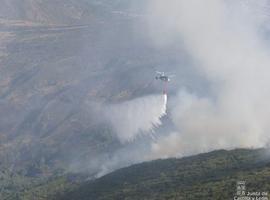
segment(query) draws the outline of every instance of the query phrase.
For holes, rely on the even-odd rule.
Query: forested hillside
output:
[[[232,199],[236,194],[237,181],[246,181],[246,192],[270,192],[270,162],[269,151],[264,149],[252,150],[239,149],[230,151],[221,150],[180,159],[176,159],[158,160],[146,163],[136,165],[126,168],[118,170],[99,179],[82,184],[79,188],[69,192],[61,198],[56,198],[63,200],[74,200],[78,199],[83,200],[108,200],[119,199],[140,200],[144,199],[151,200],[166,199],[170,200],[181,199],[196,200],[202,199],[217,200]]]
[[[229,151],[221,150],[180,159],[169,159],[159,160],[138,164],[118,170],[95,180],[87,180],[87,174],[68,174],[64,176],[56,176],[46,181],[36,183],[32,183],[31,187],[21,187],[21,190],[15,189],[13,193],[4,199],[33,200],[78,200],[76,199],[85,200],[109,200],[120,199],[137,200],[144,199],[151,200],[162,199],[174,200],[183,199],[194,200],[203,199],[216,200],[233,199],[237,194],[237,183],[240,181],[245,181],[246,193],[265,192],[269,194],[270,188],[270,161],[269,150],[265,149],[256,149],[252,150],[244,149],[238,149]]]

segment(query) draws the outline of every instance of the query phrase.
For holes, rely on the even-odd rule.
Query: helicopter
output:
[[[160,80],[164,82],[169,82],[172,80],[170,78],[175,76],[173,75],[167,75],[165,74],[167,73],[163,72],[156,71],[156,75],[157,74],[155,78],[156,80]]]

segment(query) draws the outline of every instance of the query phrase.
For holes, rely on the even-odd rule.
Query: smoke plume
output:
[[[270,81],[269,77],[270,53],[264,34],[267,29],[266,24],[267,18],[260,10],[267,8],[269,1],[260,1],[260,4],[255,1],[240,1],[208,0],[204,1],[192,0],[173,0],[169,1],[155,0],[150,3],[149,11],[152,13],[149,20],[151,36],[158,48],[167,47],[181,40],[192,59],[191,61],[196,67],[196,73],[203,74],[204,78],[211,83],[210,92],[204,96],[195,93],[197,91],[180,90],[171,105],[172,112],[170,117],[178,130],[164,135],[156,142],[152,144],[151,158],[187,155],[221,148],[252,147],[264,147],[269,140],[270,98]]]
[[[112,125],[119,139],[123,143],[133,141],[136,137],[142,134],[152,134],[155,127],[161,126],[161,117],[166,116],[167,95],[152,95],[150,96],[142,97],[118,104],[107,106],[105,115],[108,120]]]

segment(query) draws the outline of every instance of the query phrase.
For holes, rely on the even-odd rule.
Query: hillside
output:
[[[18,0],[4,0],[1,5],[0,12],[0,153],[0,172],[1,182],[0,199],[4,199],[10,195],[29,187],[33,187],[53,177],[59,176],[69,172],[88,172],[90,177],[94,177],[100,170],[102,164],[117,151],[125,146],[120,143],[111,127],[101,118],[99,113],[93,111],[92,104],[96,102],[105,104],[116,103],[148,94],[161,93],[160,85],[147,85],[154,77],[155,67],[164,65],[169,62],[174,63],[171,68],[182,61],[178,52],[174,53],[166,50],[158,51],[152,46],[145,33],[142,33],[143,21],[136,13],[136,7],[129,8],[129,2],[120,0],[112,2],[105,0],[90,1],[84,0],[77,1],[51,0],[46,1]],[[82,18],[76,18],[77,12],[85,12]],[[190,79],[186,76],[182,81]]]
[[[211,199],[216,200],[233,199],[236,193],[236,185],[237,181],[246,181],[246,191],[253,192],[270,192],[270,161],[268,152],[264,149],[253,150],[239,149],[230,151],[221,150],[180,159],[176,159],[158,160],[141,164],[118,170],[99,179],[82,184],[78,189],[68,193],[61,198],[55,198],[61,200],[74,200],[78,199],[83,200],[101,200],[125,199],[134,200],[145,199],[149,200],[154,199],[186,199],[190,200],[197,199]]]
[[[50,25],[63,24],[61,25],[90,24],[96,20],[105,20],[110,18],[114,16],[117,11],[124,11],[129,10],[129,4],[134,0],[126,1],[121,0],[112,2],[105,0],[48,0],[44,1],[30,0],[2,0],[0,10],[0,18],[11,20],[29,21],[44,24],[52,24]]]
[[[262,174],[268,174],[268,160],[255,160],[262,150],[219,151],[183,159],[159,160],[122,169],[100,179],[96,178],[118,169],[158,158],[180,157],[216,149],[231,149],[239,147],[262,147],[261,141],[268,137],[268,98],[268,90],[262,90],[266,94],[256,96],[268,83],[268,77],[250,91],[239,76],[234,79],[244,87],[243,93],[253,91],[255,103],[238,105],[239,100],[238,91],[234,91],[232,103],[225,104],[234,109],[216,108],[224,103],[215,103],[224,89],[222,86],[225,80],[231,80],[230,76],[220,80],[210,78],[205,70],[200,68],[209,64],[200,62],[196,52],[191,52],[186,39],[171,26],[172,18],[178,19],[178,15],[171,15],[170,8],[167,14],[159,16],[150,0],[2,0],[0,10],[0,200],[41,200],[50,199],[63,193],[69,194],[64,198],[121,199],[128,195],[132,199],[157,199],[156,194],[162,198],[183,195],[184,200],[192,191],[203,190],[200,194],[205,195],[209,187],[213,188],[213,196],[220,192],[220,188],[233,188],[234,182],[243,175],[248,181],[256,177],[267,190],[269,180]],[[254,55],[256,50],[252,44],[252,51],[245,52],[241,45],[255,40],[247,38],[240,46],[239,60],[244,62],[224,62],[224,70],[246,65],[246,55]],[[166,85],[156,77],[156,71],[161,71],[170,76],[172,80],[168,86],[166,100],[162,94]],[[215,49],[217,41],[202,43],[203,51]],[[259,79],[268,73],[252,67],[261,65],[256,63],[249,69],[254,69]],[[222,55],[215,56],[210,52],[205,60],[215,63]],[[249,82],[254,73],[245,74],[246,70],[236,73],[234,69],[231,74],[242,74]],[[194,35],[199,37],[187,41],[204,41],[205,36],[196,30]],[[246,109],[250,109],[248,120],[241,123],[242,115]],[[226,91],[243,90],[230,83],[231,89],[226,87]],[[259,138],[253,128],[266,134]],[[160,114],[160,96],[162,96],[162,111],[166,116]],[[262,59],[255,57],[248,63],[253,63]],[[217,70],[222,62],[218,61],[213,68]],[[239,113],[235,115],[234,110],[242,106]],[[265,105],[260,109],[254,108],[255,105]],[[225,196],[231,196],[231,189],[229,189]],[[261,189],[249,184],[250,189]],[[217,31],[218,35],[223,35],[224,31]],[[269,55],[260,51],[257,55]],[[186,28],[197,27],[195,23]],[[270,61],[266,64],[264,69],[268,69]],[[241,36],[246,31],[240,28]],[[269,45],[269,39],[262,44]],[[228,38],[236,35],[233,31]],[[246,100],[253,99],[242,95]],[[237,122],[230,118],[234,115]],[[191,14],[200,14],[192,10]],[[220,46],[228,47],[224,42]],[[234,51],[225,51],[230,55]],[[206,35],[213,31],[205,31]]]

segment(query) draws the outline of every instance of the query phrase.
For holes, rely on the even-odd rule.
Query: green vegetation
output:
[[[158,160],[135,165],[118,170],[98,179],[89,181],[84,181],[89,177],[84,174],[79,174],[53,175],[48,178],[31,177],[10,172],[10,170],[2,170],[0,174],[0,182],[1,194],[0,199],[7,200],[116,200],[161,200],[165,199],[170,200],[188,200],[199,199],[216,200],[233,199],[236,193],[236,181],[246,181],[246,185],[247,191],[253,192],[257,191],[264,192],[270,192],[270,158],[269,153],[264,149],[251,150],[243,149],[229,151],[221,150],[180,159],[172,159]]]
[[[72,182],[66,177],[59,177],[52,180],[48,180],[28,190],[23,191],[16,195],[16,198],[14,198],[15,196],[14,195],[10,196],[12,198],[10,199],[26,200],[50,200],[54,198],[54,196],[59,195],[60,195],[64,192],[62,191],[68,191],[75,187],[76,185],[76,183]]]
[[[236,181],[246,181],[247,192],[259,191],[262,192],[266,191],[270,192],[270,162],[264,149],[254,150],[248,150],[240,149],[238,150],[228,151],[222,150],[181,159],[175,159],[159,160],[136,165],[116,171],[101,178],[94,181],[90,181],[73,190],[68,192],[57,199],[68,200],[101,200],[120,199],[131,200],[151,200],[166,199],[170,200],[177,199],[191,200],[196,199],[213,199],[218,200],[231,199],[235,196],[236,190]]]
[[[66,192],[73,190],[77,187],[78,183],[83,181],[85,176],[70,174],[63,176],[56,177],[46,179],[44,178],[26,178],[28,177],[12,174],[14,175],[6,175],[0,182],[1,186],[0,199],[3,200],[52,200],[56,196],[62,195]]]

